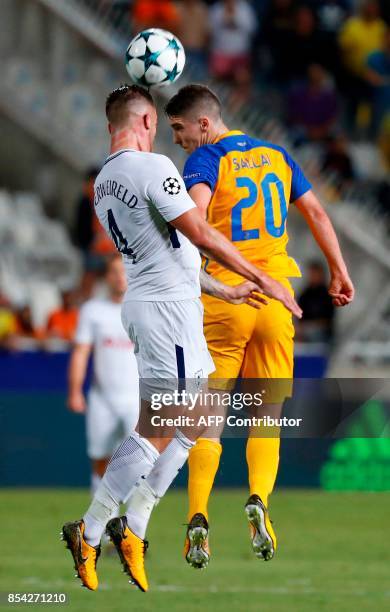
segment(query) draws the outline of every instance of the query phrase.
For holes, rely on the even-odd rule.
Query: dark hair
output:
[[[218,97],[206,86],[198,84],[189,84],[180,89],[170,100],[165,107],[166,114],[170,117],[177,117],[185,115],[195,111],[200,112],[212,113],[219,118],[221,117],[221,103]]]
[[[122,84],[108,95],[106,102],[106,115],[109,122],[118,123],[125,119],[123,111],[127,104],[138,98],[144,98],[151,106],[155,107],[154,101],[150,93],[143,87],[136,85]]]

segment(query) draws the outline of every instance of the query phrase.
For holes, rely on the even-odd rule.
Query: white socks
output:
[[[184,464],[188,457],[189,450],[195,443],[190,440],[180,431],[176,429],[176,434],[166,448],[160,455],[154,465],[152,470],[146,480],[150,488],[154,491],[155,495],[159,498],[163,497],[166,492],[181,468]]]
[[[96,492],[99,485],[102,477],[98,474],[94,472],[92,472],[91,479],[91,492],[92,498]]]
[[[159,454],[155,447],[146,439],[140,437],[135,431],[121,444],[110,460],[107,470],[98,487],[91,504],[83,518],[85,526],[84,538],[92,547],[99,544],[107,523],[118,510],[120,502],[126,502],[131,490],[141,476],[147,476],[151,470]]]
[[[142,477],[133,490],[129,499],[128,507],[126,512],[126,516],[129,528],[140,538],[144,539],[151,513],[154,507],[164,495],[188,457],[189,449],[195,444],[177,430],[176,435],[157,459],[149,475],[145,478]]]
[[[195,444],[177,429],[176,435],[160,455],[156,449],[147,439],[141,437],[135,432],[128,437],[120,446],[110,460],[107,470],[98,487],[91,504],[83,518],[85,526],[84,538],[92,546],[97,546],[100,542],[107,523],[118,510],[120,503],[129,500],[126,515],[129,527],[138,537],[144,539],[147,526],[153,508],[166,491],[187,459],[189,450]],[[136,489],[132,490],[137,483]]]
[[[147,484],[146,480],[141,478],[132,491],[126,512],[127,523],[132,532],[142,539],[145,539],[146,529],[153,509],[158,502],[158,499],[151,488]]]

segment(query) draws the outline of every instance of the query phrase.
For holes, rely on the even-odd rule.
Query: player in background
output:
[[[292,296],[283,286],[246,260],[230,242],[206,222],[186,190],[183,180],[172,162],[166,156],[151,153],[157,129],[157,112],[152,96],[142,87],[125,85],[110,93],[106,103],[106,112],[111,140],[111,152],[95,182],[95,211],[100,221],[123,256],[127,277],[128,288],[122,304],[122,321],[130,339],[134,344],[140,380],[148,386],[141,400],[141,411],[150,407],[149,392],[161,391],[167,380],[206,379],[214,367],[203,333],[203,310],[200,300],[200,250],[250,281],[247,294],[256,298],[255,290],[279,301],[300,318],[302,312]],[[65,523],[62,534],[72,554],[78,576],[87,588],[95,591],[98,586],[96,565],[100,552],[101,537],[106,530],[115,545],[126,572],[142,591],[149,590],[144,565],[145,533],[152,510],[165,493],[188,457],[188,452],[199,434],[199,429],[190,426],[176,430],[174,437],[143,436],[135,431],[121,444],[112,457],[88,509],[81,520]],[[127,503],[126,514],[122,517],[110,519],[122,502]]]
[[[105,280],[108,294],[106,298],[91,299],[83,304],[81,308],[69,366],[68,406],[72,412],[86,414],[87,453],[91,463],[92,470],[91,487],[94,494],[107,467],[108,461],[122,440],[128,437],[137,425],[139,413],[139,384],[137,364],[134,354],[134,346],[125,331],[121,319],[121,304],[127,288],[126,275],[121,254],[117,253],[110,256],[106,265]],[[86,401],[83,390],[89,359],[93,353],[93,375],[92,384]]]
[[[289,203],[293,203],[304,217],[317,243],[327,260],[331,279],[329,292],[336,306],[344,306],[353,300],[354,290],[331,223],[299,166],[282,147],[253,138],[237,130],[231,130],[224,124],[219,100],[211,90],[201,85],[189,85],[182,88],[167,104],[166,111],[173,131],[174,141],[189,154],[184,170],[184,181],[189,194],[208,223],[232,241],[245,258],[279,281],[294,295],[288,278],[301,276],[298,265],[287,253],[288,236],[286,226]],[[291,314],[278,301],[271,301],[267,308],[252,312],[244,305],[232,310],[229,304],[218,302],[211,295],[203,297],[205,337],[216,368],[209,378],[209,386],[232,388],[237,377],[256,379],[284,379],[270,385],[265,413],[279,417],[284,399],[291,394],[293,371],[293,344],[294,330]],[[276,538],[268,513],[268,502],[277,476],[280,440],[278,431],[266,434],[259,428],[252,428],[248,439],[246,453],[249,476],[250,496],[245,507],[250,526],[252,546],[257,557],[268,560],[273,557],[276,546]],[[208,501],[218,467],[222,448],[218,438],[199,438],[189,454],[189,522],[185,545],[185,558],[194,567],[206,567],[210,557],[208,542]],[[240,282],[240,276],[206,255],[203,259],[203,269],[214,278],[228,284]]]

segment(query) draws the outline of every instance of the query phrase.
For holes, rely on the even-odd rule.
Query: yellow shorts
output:
[[[247,305],[233,305],[208,295],[202,295],[204,310],[204,332],[216,369],[208,378],[221,380],[221,384],[215,385],[223,387],[222,380],[234,379],[238,377],[256,379],[282,379],[276,383],[270,384],[268,398],[269,403],[278,403],[291,395],[293,373],[294,331],[291,313],[278,301],[270,300],[267,306],[262,306],[259,311]],[[294,294],[290,282],[285,278],[279,280]]]

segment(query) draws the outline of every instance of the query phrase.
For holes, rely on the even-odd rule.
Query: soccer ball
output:
[[[137,84],[149,87],[162,86],[168,85],[176,81],[182,73],[185,63],[185,54],[184,49],[180,41],[171,33],[165,30],[155,28],[151,28],[140,33],[131,41],[126,52],[126,68],[133,82]]]

